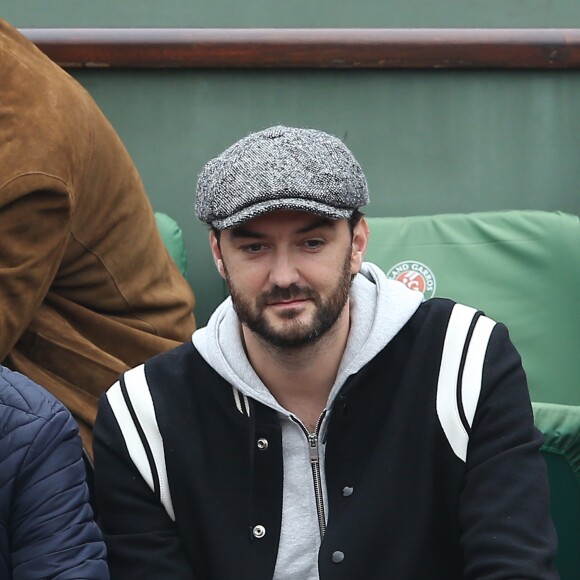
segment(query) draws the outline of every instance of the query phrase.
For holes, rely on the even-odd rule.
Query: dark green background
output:
[[[325,0],[187,0],[137,0],[0,0],[0,15],[20,27],[386,27],[580,27],[580,4],[575,0],[360,0],[353,2]]]

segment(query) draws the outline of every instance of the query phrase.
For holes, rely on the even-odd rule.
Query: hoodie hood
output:
[[[334,397],[349,376],[356,373],[382,350],[408,321],[424,299],[423,294],[409,289],[402,283],[388,279],[382,270],[372,263],[365,262],[353,280],[350,297],[351,328],[345,351],[327,406],[331,405]],[[229,296],[215,311],[206,326],[196,331],[192,337],[193,344],[209,365],[228,382],[243,394],[256,400],[285,415],[289,415],[288,411],[281,407],[255,372],[248,360],[243,345],[240,323]]]

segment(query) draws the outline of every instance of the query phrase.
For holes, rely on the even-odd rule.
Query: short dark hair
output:
[[[352,235],[354,234],[354,230],[356,227],[360,222],[364,216],[364,213],[357,209],[355,209],[352,214],[348,221],[349,223],[349,227]]]

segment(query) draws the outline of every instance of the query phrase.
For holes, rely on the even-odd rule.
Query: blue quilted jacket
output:
[[[0,580],[81,579],[101,580],[109,578],[104,544],[89,505],[81,443],[76,426],[69,413],[55,398],[27,378],[0,365]]]

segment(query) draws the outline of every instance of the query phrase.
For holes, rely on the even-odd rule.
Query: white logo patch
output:
[[[388,278],[402,282],[411,289],[419,291],[423,293],[426,299],[430,298],[435,294],[436,286],[436,280],[432,271],[423,263],[411,260],[407,260],[398,263],[389,269],[387,273]]]

